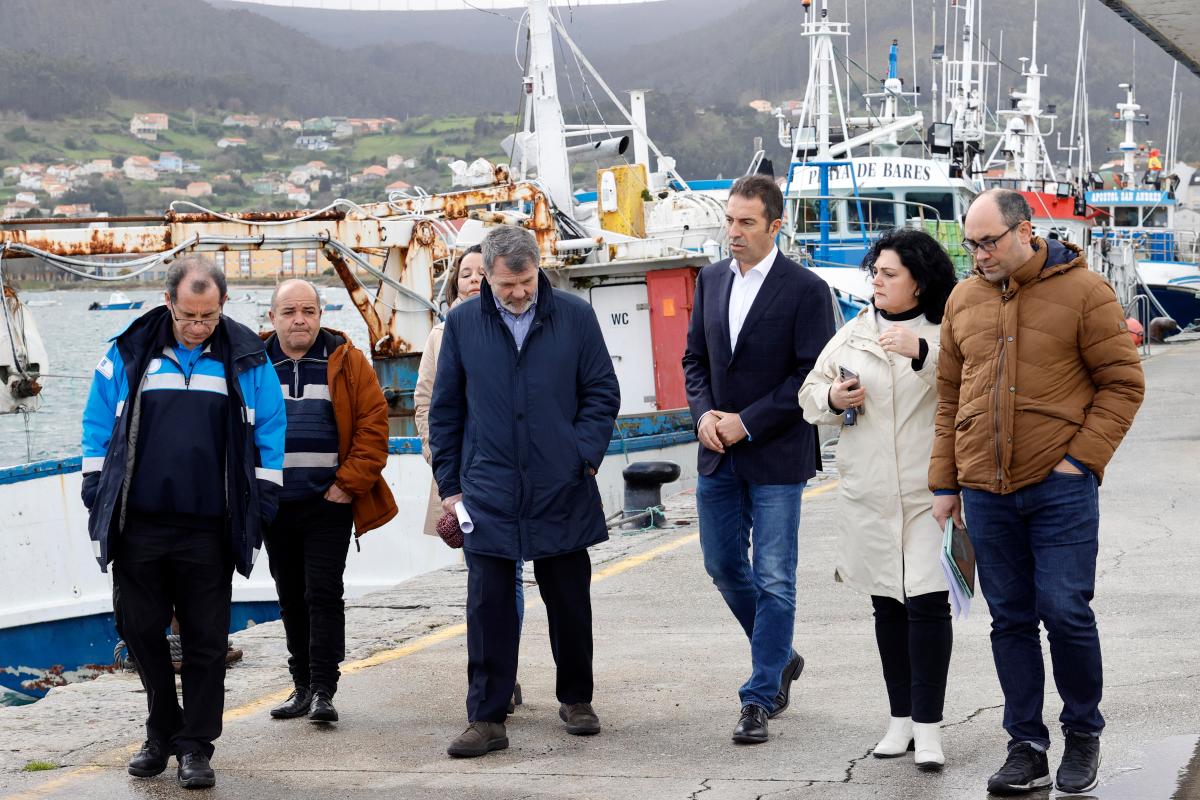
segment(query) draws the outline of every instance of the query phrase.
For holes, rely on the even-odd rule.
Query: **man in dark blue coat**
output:
[[[803,670],[803,658],[792,649],[801,493],[820,462],[816,431],[803,419],[797,392],[834,329],[831,292],[821,278],[780,254],[773,241],[781,225],[783,199],[778,185],[765,175],[741,177],[731,188],[726,214],[732,258],[709,265],[699,272],[683,364],[689,405],[699,438],[697,505],[705,568],[751,642],[752,673],[740,690],[741,714],[732,740],[749,744],[768,740],[767,721],[789,705],[790,685]],[[747,555],[753,542],[753,562]]]
[[[533,561],[538,586],[547,609],[551,645],[557,667],[556,693],[567,732],[578,735],[598,734],[601,725],[592,707],[591,565],[586,548],[609,538],[595,476],[608,446],[620,403],[618,382],[594,312],[584,300],[554,289],[540,269],[536,240],[524,229],[503,225],[492,230],[483,241],[485,282],[479,296],[456,307],[447,318],[429,417],[430,443],[436,480],[447,512],[461,501],[475,526],[463,539],[468,572],[468,727],[447,749],[453,757],[474,757],[509,746],[504,722],[516,677],[519,633],[513,577],[516,560]]]

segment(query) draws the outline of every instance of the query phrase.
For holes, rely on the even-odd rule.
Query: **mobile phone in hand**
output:
[[[846,426],[853,426],[857,424],[857,418],[862,409],[855,407],[847,408],[843,413],[843,424]],[[839,365],[839,376],[842,381],[853,381],[856,388],[859,384],[859,375],[843,365]]]

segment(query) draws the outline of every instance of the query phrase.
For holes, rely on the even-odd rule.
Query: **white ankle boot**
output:
[[[941,744],[940,723],[912,723],[912,728],[915,745],[914,761],[920,771],[941,771],[945,761]]]
[[[901,756],[913,747],[913,732],[914,726],[910,717],[890,717],[889,727],[886,734],[878,743],[872,753],[877,758],[895,758]]]

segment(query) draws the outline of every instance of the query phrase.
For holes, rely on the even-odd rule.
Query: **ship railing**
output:
[[[806,195],[787,197],[785,219],[781,234],[796,252],[807,251],[811,254],[818,245],[823,225],[827,225],[833,245],[838,248],[857,247],[865,252],[874,240],[887,231],[902,228],[922,230],[934,237],[949,255],[959,277],[969,274],[973,266],[973,258],[962,246],[962,226],[958,220],[944,220],[937,207],[917,201],[846,194]],[[817,217],[817,203],[823,200],[831,202],[831,218],[824,224]],[[892,206],[890,223],[885,212],[876,215],[872,203]],[[856,215],[854,219],[844,218],[838,206],[842,201],[846,202],[847,218],[852,208]],[[901,222],[895,222],[900,213],[904,216]],[[837,262],[837,266],[849,266],[844,262]]]
[[[1150,296],[1143,294],[1137,294],[1125,307],[1124,313],[1127,320],[1131,317],[1137,320],[1142,328],[1142,338],[1140,347],[1141,355],[1150,356],[1150,324],[1152,317],[1152,302]]]
[[[1172,262],[1200,265],[1200,233],[1188,229],[1148,228],[1115,228],[1107,227],[1095,231],[1094,237],[1116,241],[1127,241],[1133,245],[1138,259],[1145,261]]]

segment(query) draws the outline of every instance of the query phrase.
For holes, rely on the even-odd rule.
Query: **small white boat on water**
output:
[[[142,308],[144,304],[144,300],[132,300],[122,292],[113,292],[106,303],[101,303],[98,301],[94,301],[88,306],[89,310],[105,311],[112,310],[134,310]]]

